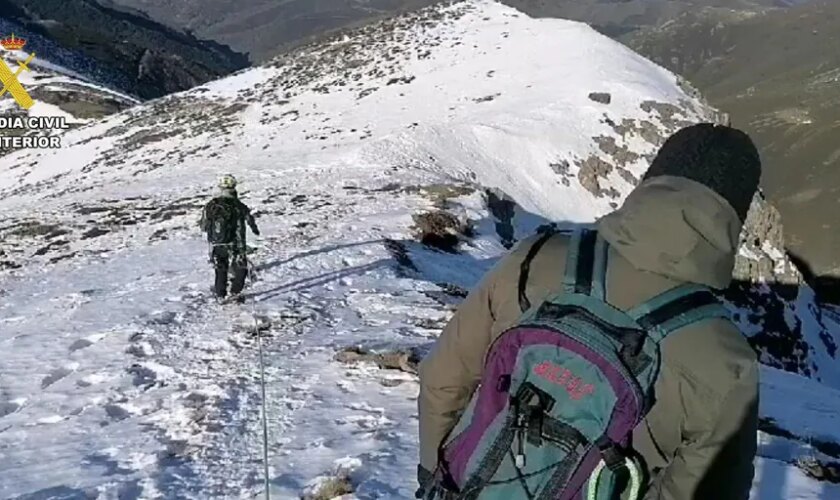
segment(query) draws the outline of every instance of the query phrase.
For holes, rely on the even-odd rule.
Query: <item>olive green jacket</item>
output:
[[[758,391],[758,370],[756,356],[737,328],[727,319],[709,319],[676,331],[662,342],[662,368],[654,389],[656,400],[646,419],[633,431],[632,446],[642,457],[649,478],[644,499],[690,500],[747,500],[753,477],[756,446]],[[688,282],[724,289],[730,282],[741,224],[734,210],[721,197],[701,184],[683,178],[662,176],[644,182],[631,193],[622,208],[598,221],[597,229],[611,245],[607,275],[607,300],[620,309],[629,309],[676,285]],[[519,318],[518,283],[520,264],[536,238],[524,240],[495,266],[463,302],[420,367],[420,464],[434,471],[440,444],[454,424],[480,380],[484,357],[492,341]],[[550,294],[560,293],[568,236],[558,234],[549,239],[533,260],[526,294],[535,305]]]

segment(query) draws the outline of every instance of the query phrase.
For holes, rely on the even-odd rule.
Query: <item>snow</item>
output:
[[[0,206],[5,216],[0,232],[34,220],[68,231],[58,236],[10,236],[0,244],[1,257],[25,264],[0,273],[0,498],[249,498],[263,491],[260,373],[253,323],[264,331],[270,482],[274,498],[298,498],[336,478],[347,477],[356,489],[348,498],[412,498],[417,456],[416,375],[365,364],[345,364],[334,359],[340,350],[358,345],[375,350],[427,350],[458,301],[445,287],[471,288],[506,250],[479,186],[498,188],[515,200],[512,234],[521,239],[547,220],[588,221],[611,209],[633,186],[614,169],[598,181],[617,195],[595,194],[581,186],[578,162],[594,155],[610,160],[594,138],[607,136],[636,155],[624,168],[638,178],[655,145],[632,130],[621,135],[608,121],[649,121],[659,134],[668,134],[678,120],[701,120],[709,110],[680,91],[674,76],[581,24],[557,20],[534,20],[496,3],[476,0],[441,9],[443,20],[394,26],[337,58],[359,57],[358,65],[329,72],[318,48],[294,58],[321,70],[313,79],[282,65],[258,68],[106,118],[66,133],[62,151],[16,152],[0,159]],[[263,236],[251,239],[255,275],[244,306],[216,306],[208,296],[213,273],[207,264],[207,248],[194,223],[217,175],[230,172],[240,178],[242,199],[255,210]],[[828,413],[840,407],[817,382],[765,370],[761,410],[787,430],[835,439]],[[818,498],[823,485],[802,475],[791,463],[800,451],[798,441],[760,434],[765,452],[758,460],[754,498]],[[412,216],[441,206],[473,224],[475,234],[463,240],[461,253],[451,254],[416,244]],[[680,110],[673,120],[642,108],[648,100]],[[608,107],[587,99],[592,90],[612,93]],[[784,403],[794,400],[808,410],[801,421]],[[352,35],[330,46],[336,50],[359,41]],[[441,185],[468,188],[443,196]],[[550,166],[568,160],[567,176]],[[783,477],[785,490],[765,493]],[[387,84],[395,77],[415,80]]]
[[[836,412],[840,405],[840,390],[827,387],[823,384],[786,372],[767,367],[762,367],[761,378],[762,393],[771,397],[761,399],[761,414],[773,418],[778,426],[793,432],[797,432],[807,439],[816,439],[827,441],[840,442],[840,413]],[[790,401],[796,401],[801,404],[793,406]]]
[[[774,499],[795,500],[809,500],[813,499],[830,500],[840,497],[840,486],[814,481],[808,477],[799,469],[780,461],[758,458],[756,462],[756,474],[749,500],[770,500]]]

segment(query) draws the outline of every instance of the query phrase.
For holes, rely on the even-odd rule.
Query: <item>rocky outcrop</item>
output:
[[[596,136],[592,139],[598,151],[586,157],[575,159],[574,164],[577,168],[577,180],[582,187],[596,197],[612,199],[611,206],[617,208],[623,194],[639,183],[639,174],[668,137],[679,129],[696,122],[696,116],[701,116],[706,121],[717,121],[721,119],[717,112],[705,106],[683,99],[678,105],[650,100],[640,103],[640,109],[649,115],[644,119],[622,118],[620,122],[612,118],[606,111],[601,121],[615,133]],[[567,160],[550,163],[550,167],[561,176],[564,185],[569,186],[569,165]],[[591,93],[589,99],[606,104],[610,101],[609,94]],[[616,185],[611,179],[614,173],[629,186]],[[646,151],[639,151],[639,139],[647,144]]]
[[[607,104],[607,105],[611,103],[611,94],[603,92],[593,92],[588,95],[589,99],[595,102],[603,104]]]
[[[757,194],[750,209],[740,237],[740,248],[733,273],[734,281],[731,287],[721,294],[732,311],[734,319],[757,353],[762,364],[822,380],[821,370],[835,362],[838,351],[837,319],[818,303],[814,290],[809,286],[798,266],[784,250],[784,234],[780,214],[761,194]]]
[[[784,251],[785,245],[781,217],[780,213],[759,193],[754,198],[740,237],[741,249],[737,257],[733,276],[737,280],[753,283],[771,283],[798,286],[804,283],[802,274]]]

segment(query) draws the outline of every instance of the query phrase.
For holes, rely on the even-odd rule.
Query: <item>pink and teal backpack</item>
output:
[[[488,351],[480,385],[456,425],[439,450],[439,462],[433,485],[427,488],[426,500],[612,500],[620,497],[639,500],[645,480],[642,467],[630,451],[630,436],[653,404],[653,388],[660,366],[660,342],[669,334],[690,324],[714,317],[728,317],[727,311],[708,288],[696,285],[678,286],[625,313],[605,301],[608,244],[592,229],[583,229],[573,232],[565,268],[558,262],[558,282],[562,279],[564,292],[531,307],[525,292],[531,260],[554,232],[548,231],[534,244],[523,262],[519,282],[519,300],[523,314],[513,326],[500,335]]]

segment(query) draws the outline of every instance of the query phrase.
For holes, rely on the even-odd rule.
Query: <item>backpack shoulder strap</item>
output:
[[[226,203],[225,198],[219,197],[215,197],[209,200],[205,206],[208,209],[217,209],[225,207]]]
[[[557,232],[552,225],[543,231],[541,236],[536,241],[529,250],[520,266],[520,272],[518,284],[518,296],[520,308],[522,312],[528,311],[532,305],[526,295],[526,290],[527,282],[530,271],[530,264],[543,245]]]
[[[606,290],[606,275],[608,246],[605,240],[593,229],[584,228],[575,231],[568,246],[563,284],[565,292],[592,296],[601,300],[605,300]]]
[[[564,292],[589,295],[605,301],[606,282],[605,284],[608,246],[606,242],[594,229],[583,228],[573,231],[567,253],[563,283]],[[530,308],[531,304],[526,295],[526,287],[532,260],[544,245],[553,235],[563,232],[554,227],[549,227],[531,247],[521,265],[518,288],[520,308],[523,313]]]
[[[686,284],[671,289],[628,311],[629,315],[639,323],[648,333],[651,339],[659,343],[669,334],[688,325],[710,318],[729,318],[730,314],[717,297],[708,287],[694,284]]]

